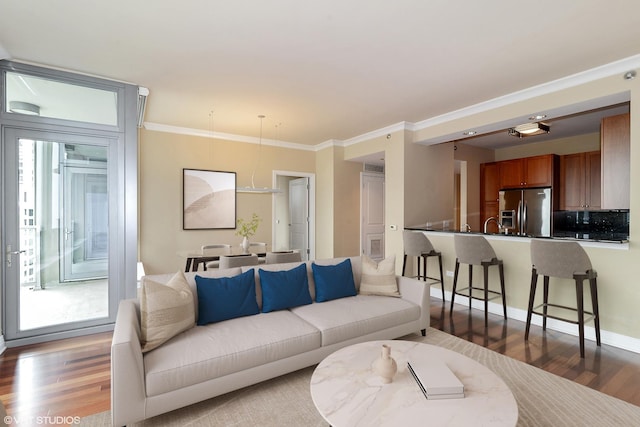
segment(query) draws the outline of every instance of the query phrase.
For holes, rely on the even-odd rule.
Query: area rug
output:
[[[417,334],[405,336],[401,339],[436,345],[461,353],[483,364],[500,376],[512,391],[518,404],[519,415],[518,426],[585,426],[612,427],[640,425],[640,407],[636,406],[513,359],[435,329],[429,329],[425,338]],[[310,396],[309,383],[314,367],[311,367],[134,424],[138,426],[180,427],[191,426],[228,427],[232,426],[327,427],[326,423],[316,410]],[[104,412],[81,419],[80,425],[87,427],[110,426],[110,412]]]

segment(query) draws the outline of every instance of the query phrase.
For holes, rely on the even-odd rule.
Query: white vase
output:
[[[392,383],[393,378],[397,371],[397,364],[395,360],[391,357],[391,349],[389,345],[383,344],[380,358],[375,361],[372,366],[375,373],[381,377],[384,383]]]
[[[240,245],[242,249],[243,253],[248,253],[249,251],[250,244],[248,238],[245,236],[242,241]]]

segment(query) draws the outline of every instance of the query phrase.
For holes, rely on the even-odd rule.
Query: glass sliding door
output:
[[[9,128],[4,130],[4,163],[5,257],[6,333],[8,340],[96,325],[109,321],[110,314],[109,305],[111,289],[109,278],[109,261],[113,236],[110,227],[113,212],[109,189],[115,186],[110,165],[110,147],[115,145],[110,139],[75,135],[57,135],[52,133]]]

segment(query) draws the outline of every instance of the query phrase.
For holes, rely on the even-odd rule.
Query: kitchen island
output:
[[[615,248],[628,248],[628,236],[616,235],[609,233],[568,232],[560,233],[550,237],[546,237],[524,236],[515,234],[507,230],[509,232],[495,233],[487,233],[468,231],[439,230],[432,227],[420,226],[407,226],[404,230],[419,231],[438,234],[454,234],[459,233],[484,235],[488,240],[519,239],[529,242],[533,238],[538,238],[564,240],[573,240],[578,242],[585,247],[595,243],[606,244],[610,244]],[[609,247],[611,246],[593,245],[595,247]]]
[[[597,271],[600,305],[602,342],[611,345],[640,353],[640,340],[631,333],[625,335],[607,328],[619,323],[617,307],[636,304],[636,287],[630,277],[625,280],[619,280],[630,268],[628,261],[631,255],[630,244],[627,240],[615,240],[579,239],[568,237],[551,237],[550,239],[565,240],[569,239],[578,241],[590,257],[593,267]],[[506,234],[471,233],[484,235],[495,250],[497,257],[503,260],[504,264],[507,311],[508,318],[525,322],[526,317],[532,269],[530,250],[531,237]],[[453,236],[459,232],[418,225],[405,227],[405,229],[425,233],[436,249],[442,253],[443,270],[445,271],[445,300],[450,301],[456,256]],[[559,283],[551,287],[553,299],[566,306],[575,306],[575,284],[570,280],[553,278],[553,283]],[[577,336],[577,326],[549,319],[546,327],[550,330],[556,330]],[[497,316],[489,316],[489,324],[503,322],[502,305],[490,301],[489,312]],[[588,325],[585,329],[586,346],[595,348],[595,330]],[[456,310],[467,310],[468,299],[456,295]],[[497,271],[490,271],[489,276],[490,288],[495,289],[499,284]],[[528,345],[541,345],[542,334],[531,335]],[[476,268],[473,273],[473,283],[482,283],[482,269]],[[431,296],[435,299],[442,299],[440,290],[433,287]],[[471,305],[483,311],[482,302],[473,300]],[[541,319],[535,315],[531,325],[541,325]],[[467,272],[459,277],[462,284],[467,283]],[[428,269],[437,268],[435,264],[429,264]],[[414,265],[408,265],[408,271],[413,271]]]

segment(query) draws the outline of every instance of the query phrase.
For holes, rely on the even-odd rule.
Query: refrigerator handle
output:
[[[522,213],[522,201],[521,199],[518,203],[517,214],[516,213],[517,228],[516,232],[519,234],[522,234],[521,211]]]
[[[523,230],[522,234],[525,235],[526,235],[527,227],[527,209],[528,211],[527,203],[528,202],[524,201],[523,212],[523,224],[522,230]]]

